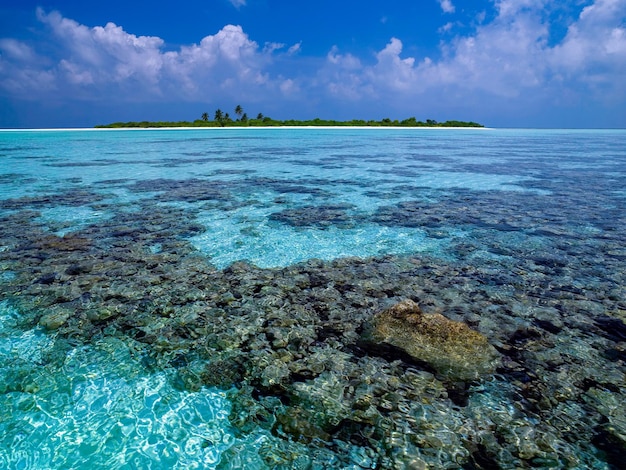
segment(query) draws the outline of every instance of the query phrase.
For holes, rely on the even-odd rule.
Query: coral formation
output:
[[[438,313],[424,314],[414,301],[407,299],[377,314],[367,325],[364,340],[378,346],[384,344],[399,348],[416,361],[426,363],[435,369],[439,375],[451,380],[474,380],[494,372],[498,362],[498,355],[485,336],[471,329],[464,323],[450,320]]]

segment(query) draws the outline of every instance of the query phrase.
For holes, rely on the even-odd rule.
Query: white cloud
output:
[[[327,60],[328,62],[337,66],[340,68],[348,70],[355,70],[361,68],[361,64],[360,60],[356,57],[350,54],[339,54],[337,46],[333,46],[327,55]]]
[[[364,75],[364,69],[360,60],[356,57],[350,54],[340,54],[337,47],[333,46],[326,57],[326,63],[317,73],[313,86],[315,88],[321,88],[321,94],[328,94],[333,98],[355,101],[367,96],[373,96],[373,89],[366,81]]]
[[[288,54],[291,55],[297,54],[301,49],[302,41],[299,42],[291,46],[287,51]]]
[[[477,96],[489,97],[493,107],[496,102],[518,103],[525,106],[532,101],[544,106],[566,100],[574,95],[593,100],[593,93],[598,90],[626,100],[626,31],[623,24],[626,19],[626,0],[597,0],[583,10],[570,26],[564,39],[555,45],[549,43],[550,25],[546,17],[544,0],[498,0],[496,4],[497,18],[478,27],[473,34],[454,38],[451,42],[442,44],[442,58],[435,60],[404,56],[402,42],[394,37],[376,56],[376,64],[366,66],[354,61],[355,66],[341,75],[345,60],[334,48],[328,55],[329,63],[335,65],[334,81],[329,87],[340,88],[344,78],[353,84],[355,74],[363,78],[358,88],[348,96],[362,96],[361,90],[373,87],[377,96],[402,103],[430,101],[441,104],[458,100],[460,96],[470,101]]]
[[[264,52],[267,52],[271,53],[275,51],[279,50],[285,47],[285,43],[267,42],[269,43],[265,43],[264,49],[263,47]]]
[[[299,88],[295,81],[291,79],[286,79],[280,83],[279,87],[281,91],[284,95],[292,95],[298,92]]]
[[[626,1],[620,0],[599,0],[583,9],[577,21],[568,28],[567,34],[563,41],[553,49],[550,61],[563,70],[577,73],[587,68],[591,65],[600,65],[609,62],[614,66],[624,66],[626,61],[626,29],[623,22],[615,21],[617,17],[626,18]]]
[[[376,54],[378,64],[368,71],[372,79],[381,87],[388,87],[396,90],[403,91],[412,87],[416,80],[415,58],[410,57],[403,59],[400,56],[403,46],[402,42],[396,38],[392,38],[385,48]]]
[[[448,22],[439,28],[438,31],[440,33],[446,33],[450,31],[451,31],[454,26],[454,23],[450,22]]]
[[[495,3],[499,19],[507,19],[524,12],[533,11],[539,11],[544,10],[549,0],[496,0]]]
[[[271,51],[261,52],[256,42],[250,40],[240,26],[227,25],[216,34],[203,38],[200,44],[182,47],[179,52],[171,52],[164,55],[166,59],[165,75],[162,80],[163,84],[170,84],[175,88],[179,83],[183,85],[182,91],[187,99],[209,98],[225,91],[233,93],[237,92],[237,85],[241,85],[241,94],[257,85],[269,84],[268,78],[263,69]]]
[[[438,73],[440,80],[457,84],[461,87],[484,90],[500,96],[516,96],[526,88],[538,86],[542,82],[546,67],[547,40],[549,31],[547,25],[541,22],[535,13],[530,11],[518,11],[515,15],[506,14],[499,17],[490,24],[480,27],[474,35],[457,39],[448,49],[448,56],[433,66]]]
[[[38,9],[38,18],[52,29],[54,35],[61,41],[65,48],[65,57],[60,60],[57,71],[60,75],[64,75],[69,82],[77,84],[90,84],[108,82],[120,82],[130,79],[141,81],[148,84],[157,84],[163,65],[163,56],[160,50],[164,43],[162,39],[156,37],[138,36],[127,33],[120,27],[110,22],[103,27],[89,28],[74,21],[63,17],[57,11],[47,14]]]
[[[164,51],[164,41],[159,37],[133,35],[113,23],[91,28],[64,17],[57,12],[47,13],[38,9],[38,19],[50,28],[54,41],[63,51],[56,61],[36,60],[36,53],[24,43],[11,39],[0,40],[0,86],[12,94],[35,99],[51,87],[75,97],[144,100],[154,100],[166,96],[173,100],[202,100],[229,91],[235,94],[239,89],[242,95],[255,95],[254,89],[262,88],[267,92],[280,90],[281,79],[272,80],[267,70],[274,52],[285,45],[270,42],[263,50],[245,34],[241,26],[227,25],[215,34],[204,37],[199,43],[181,47],[174,51]],[[47,86],[38,86],[36,81],[42,78]]]
[[[444,13],[453,13],[455,12],[455,8],[451,0],[439,0],[439,3]]]
[[[32,62],[35,57],[35,54],[31,47],[27,45],[16,40],[7,38],[8,39],[0,39],[0,53],[7,56],[12,59],[27,62]]]
[[[229,0],[232,5],[237,8],[239,8],[246,5],[246,0]]]

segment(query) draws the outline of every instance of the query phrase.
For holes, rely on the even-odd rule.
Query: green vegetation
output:
[[[227,112],[217,109],[214,114],[214,121],[209,121],[209,114],[205,112],[201,114],[201,118],[193,121],[183,121],[169,122],[165,121],[153,122],[146,121],[136,122],[117,122],[109,124],[94,126],[98,128],[151,128],[174,127],[270,127],[293,126],[330,126],[385,127],[484,127],[483,125],[473,122],[450,120],[441,123],[431,119],[424,121],[418,121],[414,116],[401,121],[385,118],[379,121],[373,120],[359,120],[341,121],[316,118],[312,120],[275,120],[258,112],[256,119],[249,119],[241,106],[237,105],[233,112],[237,117],[234,121]]]

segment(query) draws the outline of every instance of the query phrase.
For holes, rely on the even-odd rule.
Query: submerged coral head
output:
[[[371,344],[378,345],[388,345],[398,349],[407,354],[417,362],[427,364],[445,379],[462,381],[475,380],[494,372],[499,360],[499,355],[484,335],[471,329],[464,323],[451,320],[440,314],[424,314],[416,302],[407,299],[377,314],[370,321],[365,329],[363,340]]]

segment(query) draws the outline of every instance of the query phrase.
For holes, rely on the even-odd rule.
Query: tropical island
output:
[[[228,112],[223,112],[220,108],[215,111],[213,120],[209,120],[209,114],[204,112],[199,119],[192,121],[177,121],[173,122],[163,121],[117,122],[109,124],[94,126],[98,128],[154,128],[177,127],[281,127],[289,126],[298,127],[320,127],[324,126],[349,127],[460,127],[483,128],[481,123],[452,120],[441,122],[431,119],[419,121],[414,117],[401,120],[386,118],[379,120],[368,120],[356,119],[347,121],[329,120],[317,118],[310,120],[275,120],[258,112],[256,118],[249,118],[240,105],[234,108],[235,119],[233,119]]]

